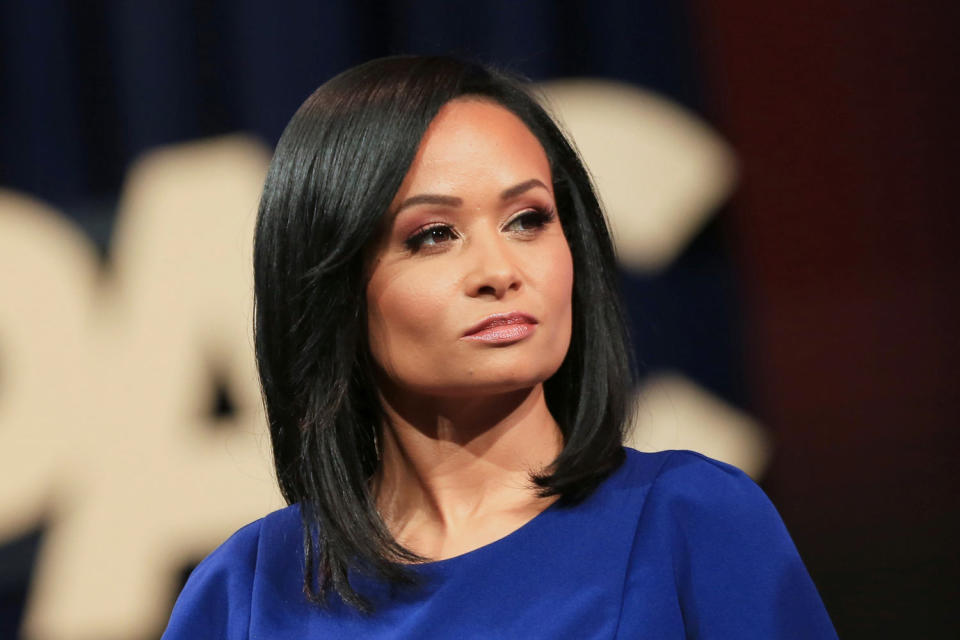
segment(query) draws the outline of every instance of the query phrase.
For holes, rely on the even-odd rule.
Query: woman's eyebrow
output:
[[[399,213],[402,209],[419,204],[434,204],[452,207],[457,207],[461,206],[463,202],[461,198],[450,196],[434,194],[419,194],[406,199],[397,207],[393,213],[394,216]]]
[[[392,215],[395,216],[402,210],[407,207],[419,204],[433,204],[452,207],[460,207],[463,203],[462,199],[458,197],[438,194],[419,194],[405,199],[394,211]],[[541,187],[549,191],[548,187],[539,179],[533,178],[506,189],[500,195],[501,200],[507,200],[517,196],[535,187]]]
[[[518,184],[503,191],[500,196],[503,201],[517,196],[532,188],[539,186],[549,191],[549,189],[541,180],[534,178]]]

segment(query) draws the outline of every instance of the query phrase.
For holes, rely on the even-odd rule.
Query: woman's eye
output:
[[[554,219],[555,215],[551,210],[535,209],[521,213],[508,222],[505,228],[512,231],[527,232],[534,231],[543,227],[549,223]]]
[[[445,225],[436,225],[424,229],[416,233],[406,240],[406,247],[412,252],[416,252],[424,247],[429,247],[438,245],[448,241],[454,240],[456,236],[452,228]]]

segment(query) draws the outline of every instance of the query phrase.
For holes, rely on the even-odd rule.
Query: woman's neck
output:
[[[542,385],[486,398],[413,398],[406,394],[400,398],[383,397],[388,421],[382,430],[380,439],[381,467],[373,483],[379,511],[396,539],[415,552],[435,558],[456,555],[509,534],[551,504],[553,498],[538,498],[530,479],[530,473],[544,470],[562,450],[562,434],[546,406]]]

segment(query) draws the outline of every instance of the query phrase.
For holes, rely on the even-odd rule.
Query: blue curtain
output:
[[[696,59],[684,3],[673,0],[609,0],[602,2],[539,0],[408,1],[330,0],[319,2],[270,3],[258,0],[148,0],[126,1],[6,0],[0,13],[0,183],[40,196],[70,211],[115,194],[127,164],[138,154],[156,145],[231,131],[248,131],[273,144],[295,108],[315,87],[339,71],[369,58],[396,53],[456,53],[509,68],[536,79],[583,75],[617,78],[656,89],[697,110],[701,107]]]

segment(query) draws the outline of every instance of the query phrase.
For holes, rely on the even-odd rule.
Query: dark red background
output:
[[[960,62],[956,10],[911,2],[748,1],[729,3],[698,2],[697,15],[709,86],[722,128],[741,155],[743,182],[732,208],[731,240],[746,299],[746,345],[759,414],[774,432],[779,452],[764,485],[781,509],[843,637],[950,637],[959,630],[958,597],[956,430],[960,425],[960,324],[958,226],[958,66]]]

